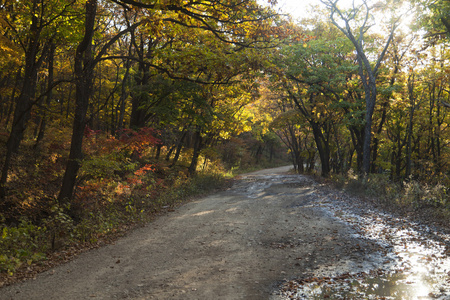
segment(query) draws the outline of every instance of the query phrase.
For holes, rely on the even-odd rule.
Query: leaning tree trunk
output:
[[[409,121],[407,129],[406,152],[406,165],[405,176],[406,180],[411,174],[412,170],[412,139],[414,123],[414,115],[416,107],[414,90],[415,84],[415,77],[413,73],[408,79],[408,92],[410,101],[409,116]]]
[[[383,127],[387,119],[387,113],[390,103],[389,98],[387,98],[381,105],[381,113],[382,113],[380,122],[379,123],[376,132],[377,135],[373,138],[372,161],[372,173],[375,173],[376,169],[376,161],[378,157],[379,140],[378,136],[382,133]],[[394,66],[393,75],[389,82],[389,88],[393,88],[396,81],[396,77],[400,69],[399,67],[400,61],[398,60],[396,64]],[[400,56],[403,57],[403,55]]]

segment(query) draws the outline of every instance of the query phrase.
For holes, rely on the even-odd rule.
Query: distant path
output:
[[[274,292],[281,281],[308,274],[333,264],[349,255],[349,246],[356,243],[350,227],[322,209],[311,205],[317,198],[312,180],[300,175],[288,175],[289,166],[255,172],[239,176],[233,187],[226,191],[188,203],[142,228],[133,231],[113,244],[83,254],[73,261],[38,275],[36,279],[0,289],[0,299],[64,299],[68,300],[91,299],[233,299],[276,299]],[[357,263],[365,260],[365,254],[352,252],[352,261]],[[367,241],[357,240],[360,247],[370,247]]]

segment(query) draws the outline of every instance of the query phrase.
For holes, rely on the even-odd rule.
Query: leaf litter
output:
[[[351,272],[337,273],[342,269],[335,265],[318,271],[308,277],[288,281],[282,284],[279,295],[284,299],[432,299],[450,299],[450,235],[438,231],[430,227],[385,213],[369,207],[367,204],[349,196],[343,192],[325,192],[319,188],[314,192],[316,200],[312,205],[320,208],[333,215],[353,228],[355,238],[373,241],[379,246],[377,254],[366,259],[372,263],[354,265]],[[359,251],[365,251],[356,243],[352,249]]]

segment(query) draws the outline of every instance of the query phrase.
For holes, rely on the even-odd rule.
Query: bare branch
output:
[[[379,68],[384,57],[391,42],[394,36],[395,31],[399,24],[398,25],[398,20],[400,19],[397,19],[392,26],[390,34],[388,40],[387,40],[384,48],[377,61],[376,65],[374,69],[374,73],[377,74]]]
[[[146,22],[146,20],[142,20],[142,21],[136,23],[131,26],[130,26],[118,33],[104,45],[100,51],[97,55],[93,62],[95,64],[100,61],[101,57],[106,54],[109,48],[110,47],[122,36],[127,33],[132,31],[138,27],[139,26]]]

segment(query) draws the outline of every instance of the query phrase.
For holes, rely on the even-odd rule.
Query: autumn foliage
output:
[[[246,169],[291,162],[298,173],[321,173],[324,177],[338,179],[351,186],[355,181],[370,194],[387,195],[390,203],[417,209],[431,207],[445,211],[449,209],[450,131],[450,75],[448,39],[448,3],[437,0],[431,10],[427,1],[411,1],[424,9],[415,32],[396,31],[398,18],[382,18],[384,28],[390,28],[389,32],[372,32],[372,22],[382,14],[398,12],[403,1],[387,1],[385,5],[354,7],[339,15],[336,1],[321,1],[330,4],[311,13],[311,17],[297,22],[256,1],[174,1],[156,5],[147,1],[9,0],[0,2],[0,155],[1,159],[0,194],[0,272],[11,274],[52,252],[79,243],[94,243],[123,226],[147,220],[156,212],[167,209],[192,195],[201,193],[223,183],[223,175]],[[429,33],[420,37],[423,28]],[[333,20],[338,15],[345,19]]]

